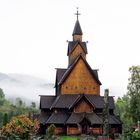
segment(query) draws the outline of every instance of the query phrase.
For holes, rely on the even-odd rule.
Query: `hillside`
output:
[[[25,99],[25,102],[31,101],[35,101],[38,102],[39,100],[39,95],[53,95],[54,93],[54,84],[51,83],[46,80],[36,77],[28,75],[16,74],[8,74],[0,73],[0,88],[2,88],[6,96],[6,97],[14,102],[15,98],[18,97]]]

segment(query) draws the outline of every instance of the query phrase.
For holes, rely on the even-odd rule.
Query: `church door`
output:
[[[89,122],[85,119],[83,120],[82,120],[81,124],[80,122],[82,133],[83,134],[88,134]]]

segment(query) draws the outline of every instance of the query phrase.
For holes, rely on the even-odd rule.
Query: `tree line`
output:
[[[26,105],[24,101],[21,98],[17,97],[15,101],[15,103],[13,103],[9,100],[5,98],[5,95],[2,88],[0,88],[0,128],[5,125],[10,121],[12,117],[22,115],[22,114],[29,115],[30,117],[34,114],[38,114],[39,113],[39,109],[37,109],[36,104],[35,102],[31,102],[31,104],[30,105]]]

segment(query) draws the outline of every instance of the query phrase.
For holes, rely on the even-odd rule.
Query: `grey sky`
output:
[[[34,75],[54,82],[55,78],[55,67],[67,67],[67,45],[66,40],[72,40],[72,33],[76,19],[74,15],[77,5],[82,16],[79,17],[81,26],[83,31],[83,37],[85,41],[89,41],[88,46],[88,54],[87,59],[92,68],[99,69],[99,74],[102,84],[102,90],[105,88],[110,88],[111,95],[120,96],[126,93],[126,88],[128,80],[129,74],[128,70],[130,66],[140,64],[140,0],[75,0],[0,0],[0,68],[0,72],[7,73],[20,73]]]

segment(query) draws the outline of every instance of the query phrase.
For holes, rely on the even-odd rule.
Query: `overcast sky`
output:
[[[129,76],[130,76],[128,70],[131,65],[140,65],[140,0],[0,0],[0,72],[7,73],[16,73],[27,74],[46,79],[50,81],[54,82],[55,78],[55,68],[66,68],[68,63],[67,52],[67,44],[66,40],[72,40],[72,33],[76,19],[74,15],[77,5],[81,14],[79,18],[83,33],[83,40],[88,42],[87,46],[88,48],[88,53],[87,60],[93,69],[99,69],[99,77],[102,83],[102,95],[105,88],[110,88],[110,95],[121,96],[125,94]]]

